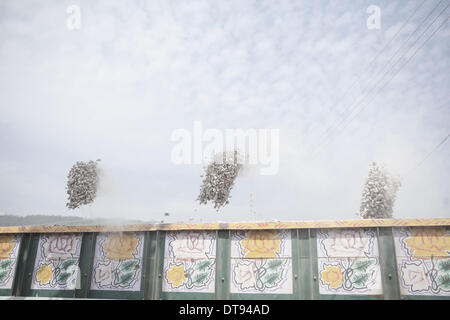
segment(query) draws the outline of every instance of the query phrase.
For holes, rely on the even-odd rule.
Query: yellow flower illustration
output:
[[[14,236],[12,235],[0,235],[0,259],[6,259],[10,258],[10,254],[11,254],[14,248],[15,244]]]
[[[413,257],[418,258],[429,258],[433,255],[435,257],[447,257],[450,255],[446,252],[450,251],[450,237],[447,233],[445,228],[431,228],[421,227],[419,228],[414,228],[412,231],[411,236],[406,239],[405,242],[409,249],[409,250]]]
[[[107,259],[117,261],[125,260],[133,258],[133,254],[137,254],[137,248],[138,240],[134,233],[112,233],[108,235],[107,240],[103,244],[103,249],[105,253]]]
[[[280,236],[278,232],[274,230],[263,230],[261,231],[249,231],[246,239],[240,241],[241,245],[243,249],[243,253],[245,258],[276,258],[281,251],[281,241]]]
[[[184,269],[184,265],[179,265],[181,266],[172,265],[174,266],[171,266],[167,273],[167,279],[171,286],[175,288],[180,286],[183,285],[186,281],[185,273]]]
[[[40,269],[37,271],[37,275],[36,278],[40,283],[41,285],[49,283],[52,280],[53,276],[53,266],[52,264],[48,264],[46,265],[42,265]]]
[[[343,280],[343,276],[341,270],[339,266],[326,266],[324,271],[321,271],[321,279],[323,283],[328,284],[330,288],[335,289],[339,287],[342,284]]]

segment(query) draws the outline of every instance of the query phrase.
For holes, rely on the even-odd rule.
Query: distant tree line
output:
[[[47,224],[62,223],[66,222],[71,221],[71,222],[76,221],[82,222],[84,219],[80,217],[72,216],[43,215],[30,215],[26,216],[6,215],[2,215],[0,218],[0,226],[13,226],[32,225]]]
[[[108,225],[113,222],[115,223],[119,222],[124,225],[127,224],[136,224],[143,223],[143,221],[137,220],[122,220],[104,219],[100,218],[96,219],[88,219],[76,216],[43,215],[30,215],[26,216],[6,215],[0,215],[0,227],[11,226],[20,226],[43,225]],[[146,223],[153,223],[153,221],[149,221]]]

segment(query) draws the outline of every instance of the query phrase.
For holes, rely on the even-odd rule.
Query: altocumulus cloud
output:
[[[105,171],[117,187],[107,189],[116,216],[124,212],[128,218],[160,220],[166,211],[172,220],[253,220],[249,204],[250,192],[254,195],[254,206],[259,218],[267,220],[332,219],[353,219],[357,210],[370,161],[383,162],[400,173],[408,172],[448,133],[450,116],[448,91],[450,83],[449,64],[450,48],[448,23],[435,35],[367,107],[317,155],[312,156],[327,129],[345,116],[347,107],[364,92],[371,74],[383,66],[438,2],[428,0],[366,73],[361,72],[394,35],[421,1],[376,1],[380,9],[381,29],[369,30],[366,25],[368,1],[127,1],[45,1],[6,0],[0,3],[0,86],[0,212],[20,214],[65,214],[65,187],[67,171],[78,160],[101,159]],[[171,133],[180,127],[190,130],[197,119],[206,127],[221,130],[240,128],[271,128],[280,130],[279,174],[261,177],[256,170],[249,169],[236,182],[230,205],[219,212],[196,203],[202,169],[200,165],[175,165],[170,160],[172,146]],[[449,216],[448,194],[450,177],[449,150],[448,143],[405,178],[393,211],[396,218]],[[81,29],[69,30],[66,24],[68,5],[79,5],[81,14]],[[78,210],[77,215],[108,215],[108,193],[102,197],[101,210]],[[358,84],[341,98],[356,80]]]

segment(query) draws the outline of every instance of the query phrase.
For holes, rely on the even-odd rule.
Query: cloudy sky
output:
[[[217,221],[354,219],[359,208],[363,187],[371,161],[381,162],[404,178],[394,209],[395,218],[450,217],[450,142],[445,143],[419,166],[415,168],[450,132],[450,27],[448,2],[436,0],[398,1],[363,0],[357,1],[245,1],[89,1],[85,0],[55,1],[2,0],[0,9],[0,214],[49,214],[173,221]],[[170,140],[172,133],[181,127],[193,133],[194,121],[201,121],[203,129],[280,129],[279,172],[275,175],[263,176],[251,167],[237,179],[229,206],[216,213],[211,204],[199,206],[196,201],[201,181],[202,165],[176,165],[171,160],[171,152],[176,143]],[[103,185],[97,203],[90,207],[72,211],[66,210],[66,175],[74,162],[102,158]],[[379,29],[374,27],[369,6],[379,7]],[[73,28],[74,11],[67,10],[72,5],[80,9],[80,28]],[[250,193],[254,198],[254,215],[250,206]]]

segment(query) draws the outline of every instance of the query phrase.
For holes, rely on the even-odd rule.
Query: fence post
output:
[[[383,292],[383,296],[385,300],[396,300],[400,299],[400,290],[399,286],[397,269],[397,265],[394,242],[393,231],[392,227],[377,227],[377,235],[379,251],[381,273]]]
[[[80,288],[75,290],[75,298],[87,298],[90,287],[92,275],[93,263],[94,254],[95,246],[95,233],[83,233],[82,240],[82,244],[80,252],[79,263],[79,277],[81,277],[80,282]]]
[[[19,252],[16,263],[17,267],[15,272],[15,276],[13,281],[13,285],[12,296],[23,296],[23,289],[26,269],[28,256],[29,256],[32,237],[32,234],[23,234],[20,245]]]
[[[230,254],[231,256],[230,249],[231,246],[230,241],[230,230],[217,230],[216,265],[215,293],[215,300],[227,300],[231,297],[229,295],[230,287]]]
[[[312,298],[313,287],[312,286],[312,267],[310,259],[311,259],[310,246],[310,240],[309,229],[298,229],[298,238],[299,248],[298,252],[299,268],[298,272],[299,286],[299,290],[300,294],[299,299],[304,300],[311,300]]]

